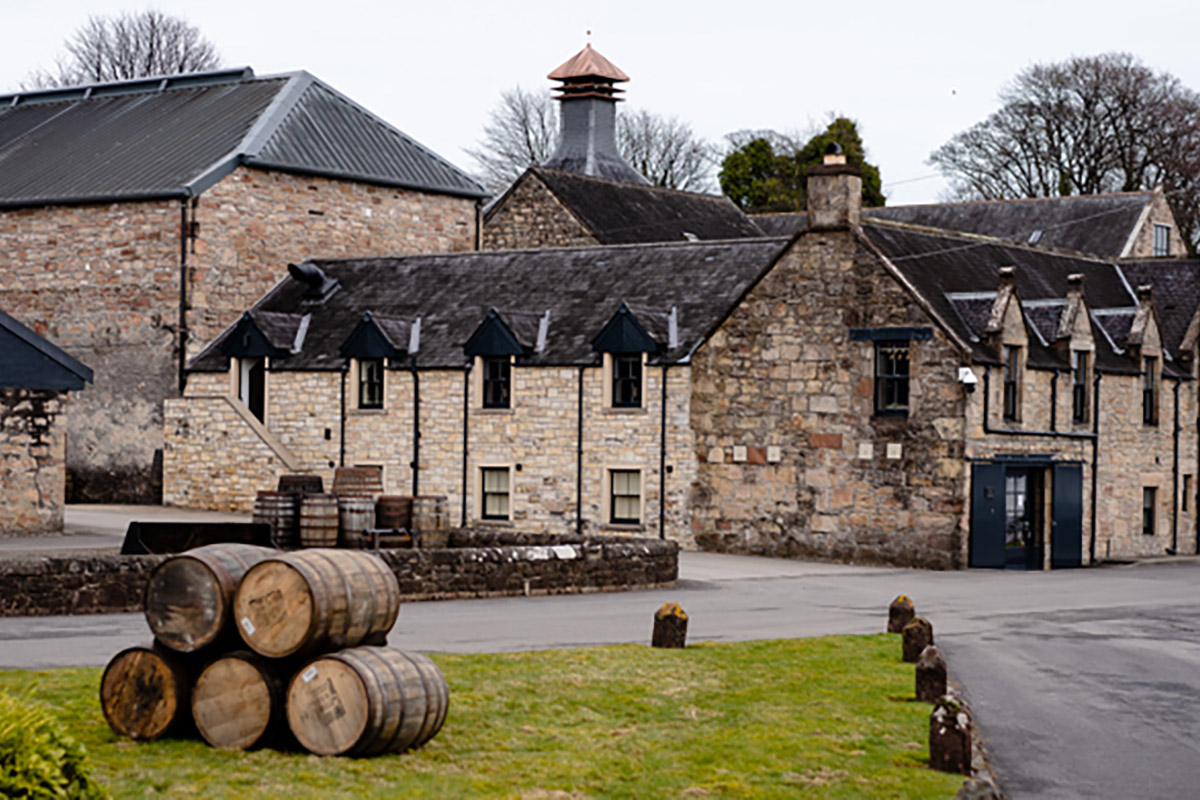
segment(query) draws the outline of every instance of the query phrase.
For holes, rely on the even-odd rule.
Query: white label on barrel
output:
[[[249,618],[244,616],[240,622],[241,625],[247,635],[253,635],[255,632],[255,627]]]
[[[301,677],[306,684],[311,682],[317,676],[318,672],[317,668],[315,666],[311,666],[302,673]]]

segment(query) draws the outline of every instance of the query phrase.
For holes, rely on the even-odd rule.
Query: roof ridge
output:
[[[1153,189],[1131,191],[1095,193],[1025,198],[1006,198],[951,201],[936,203],[916,203],[899,205],[871,207],[875,209],[892,209],[917,208],[935,206],[954,206],[1055,201],[1065,201],[1096,198],[1127,197],[1153,194]],[[863,212],[868,210],[865,206]]]
[[[30,103],[71,102],[91,99],[99,93],[99,97],[111,94],[129,94],[148,93],[216,85],[223,83],[241,83],[253,80],[266,80],[276,76],[256,77],[251,66],[239,67],[187,73],[177,73],[94,83],[45,88],[0,94],[0,106],[15,106]]]
[[[636,184],[609,178],[586,175],[569,171],[537,165],[531,165],[528,169],[540,172],[549,172],[563,175],[576,179],[605,183],[620,187],[631,187],[664,193],[669,193],[712,200],[733,202],[725,195],[718,193],[698,192],[675,188],[658,186],[653,184]]]

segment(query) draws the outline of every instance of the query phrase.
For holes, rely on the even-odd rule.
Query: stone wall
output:
[[[602,537],[538,537],[520,533],[507,538],[456,531],[451,549],[381,551],[381,555],[400,580],[403,601],[475,597],[578,593],[650,588],[672,584],[678,578],[678,547],[675,543],[649,539],[618,539]],[[59,558],[49,557],[0,560],[0,616],[31,616],[142,611],[144,592],[151,571],[167,556],[103,556]]]
[[[483,230],[483,248],[488,250],[583,246],[600,244],[583,224],[549,189],[535,174],[526,173],[485,219]]]
[[[479,384],[461,370],[420,370],[420,429],[419,494],[447,495],[452,522],[564,534],[576,530],[578,367],[515,367],[512,371],[512,409],[483,409]],[[227,373],[197,373],[189,378],[188,397],[167,402],[164,502],[172,505],[250,511],[256,490],[273,488],[278,474],[289,470],[276,453],[232,410]],[[601,367],[584,369],[583,531],[657,536],[662,476],[660,470],[662,369],[645,368],[643,409],[606,409]],[[267,372],[267,429],[306,471],[322,475],[328,487],[341,456],[340,372]],[[382,466],[385,494],[413,494],[413,376],[407,369],[388,369],[383,410],[356,409],[356,386],[346,380],[345,464]],[[666,534],[687,544],[691,538],[685,499],[697,473],[690,421],[689,369],[675,366],[667,371]],[[642,523],[634,527],[606,523],[607,469],[639,469],[642,475]],[[481,522],[477,480],[482,466],[510,468],[511,520]],[[463,381],[469,393],[467,417],[466,516],[463,520]]]
[[[9,267],[0,276],[0,305],[95,369],[95,385],[71,406],[68,416],[67,467],[74,501],[154,502],[160,494],[157,454],[162,448],[162,400],[177,393],[181,202],[149,201],[0,210],[0,249],[10,255]],[[285,275],[286,264],[310,257],[368,256],[470,249],[474,246],[475,200],[241,167],[188,206],[194,225],[188,242],[190,354],[194,354]]]
[[[53,391],[0,388],[0,530],[0,535],[29,535],[62,531],[65,485],[65,432],[61,414],[68,395]]]
[[[767,555],[938,568],[962,567],[966,531],[961,520],[964,504],[963,393],[954,372],[962,357],[892,277],[846,232],[806,233],[751,292],[693,357],[691,405],[699,466],[697,483],[690,500],[691,523],[700,548]],[[907,417],[874,416],[874,343],[850,340],[850,328],[932,327],[932,339],[911,341],[910,411]]]
[[[1129,257],[1136,258],[1150,258],[1154,256],[1153,247],[1154,223],[1170,226],[1169,255],[1179,257],[1187,255],[1187,249],[1182,236],[1176,224],[1174,216],[1162,191],[1156,189],[1152,195],[1150,213],[1145,219],[1143,226],[1137,231]]]

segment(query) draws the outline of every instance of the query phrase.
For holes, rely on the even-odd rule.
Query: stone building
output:
[[[179,393],[185,363],[275,282],[278,265],[318,254],[341,257],[475,249],[477,245],[477,213],[484,190],[461,171],[306,72],[257,77],[248,68],[7,95],[0,98],[0,248],[8,257],[0,279],[0,304],[96,368],[96,387],[71,405],[67,418],[67,467],[74,499],[149,502],[158,498],[163,398]]]
[[[29,535],[62,531],[65,496],[65,427],[61,418],[70,392],[82,389],[94,377],[91,370],[4,312],[0,310],[0,488],[0,535]]]
[[[1100,559],[1195,551],[1197,293],[1184,263],[1171,260],[1133,265],[1009,241],[862,217],[858,173],[834,157],[810,172],[809,226],[795,237],[523,250],[310,263],[299,265],[191,364],[186,396],[168,401],[166,415],[166,500],[183,505],[244,509],[285,470],[328,474],[338,465],[379,465],[387,492],[448,495],[460,521],[558,532],[579,529],[650,531],[704,549],[930,567],[1069,567]],[[1159,309],[1153,291],[1159,263],[1170,304]]]
[[[589,45],[547,76],[560,82],[561,134],[556,152],[541,166],[528,169],[485,210],[483,240],[484,249],[506,249],[746,238],[764,235],[727,197],[651,186],[618,152],[616,137],[617,104],[621,99],[616,84],[628,81],[629,77]]]
[[[1049,249],[1060,249],[1088,253],[1106,258],[1142,258],[1186,256],[1186,246],[1161,187],[1150,191],[1059,197],[945,203],[863,208],[863,216],[872,220],[886,220],[999,238]],[[807,213],[773,213],[752,215],[751,219],[766,235],[791,236],[807,227]]]

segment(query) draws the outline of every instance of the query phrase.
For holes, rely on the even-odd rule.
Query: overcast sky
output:
[[[926,162],[930,152],[995,109],[997,92],[1018,71],[1030,64],[1123,49],[1200,90],[1200,57],[1196,56],[1200,1],[1072,2],[1009,0],[1002,2],[802,2],[615,0],[592,2],[365,2],[355,0],[261,3],[250,0],[161,1],[153,7],[187,18],[216,44],[227,66],[250,65],[260,75],[305,69],[466,170],[475,169],[464,149],[474,145],[501,91],[510,87],[549,88],[545,75],[584,46],[589,29],[593,46],[632,77],[627,89],[628,106],[680,117],[710,141],[745,127],[807,131],[835,111],[857,119],[871,161],[880,167],[889,204],[934,202],[946,185]],[[52,65],[64,39],[92,15],[142,9],[147,6],[87,0],[8,1],[0,18],[0,91],[14,91],[32,68]]]

